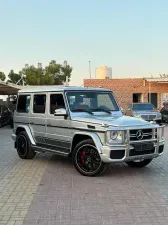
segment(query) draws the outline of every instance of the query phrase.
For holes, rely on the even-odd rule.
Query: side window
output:
[[[19,95],[18,98],[17,108],[17,112],[22,113],[28,113],[29,112],[30,102],[30,95]]]
[[[50,97],[50,114],[54,114],[54,113],[56,109],[65,108],[65,103],[63,97],[63,95],[61,94],[51,94]]]
[[[33,113],[45,114],[43,113],[45,113],[46,99],[46,95],[40,94],[42,95],[34,95],[33,108]]]

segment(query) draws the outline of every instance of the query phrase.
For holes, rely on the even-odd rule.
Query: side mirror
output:
[[[66,109],[62,108],[58,109],[56,109],[54,113],[55,116],[67,116],[67,112]]]

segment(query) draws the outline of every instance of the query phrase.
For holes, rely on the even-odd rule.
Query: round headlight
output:
[[[112,140],[116,140],[118,136],[118,132],[116,131],[111,131],[110,133],[110,137]]]

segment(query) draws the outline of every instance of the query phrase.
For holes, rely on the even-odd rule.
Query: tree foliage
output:
[[[65,83],[66,79],[67,76],[69,82],[70,80],[71,75],[72,71],[72,67],[67,63],[69,62],[65,61],[61,64],[57,63],[55,60],[51,60],[48,65],[44,67],[41,63],[38,63],[37,66],[26,64],[24,68],[21,69],[19,73],[15,73],[14,70],[11,70],[8,75],[7,83],[12,83],[20,85],[22,85],[23,82],[28,85],[61,85]],[[0,78],[1,80],[5,80],[6,76],[3,72],[0,72]]]
[[[9,80],[8,78],[7,83],[12,83],[16,84],[17,82],[18,85],[22,83],[21,82],[20,80],[22,75],[21,74],[21,73],[18,74],[13,71],[15,70],[11,70],[8,75]]]
[[[55,60],[51,60],[48,65],[44,68],[43,67],[41,63],[38,63],[37,67],[36,67],[32,65],[24,65],[26,66],[22,69],[21,73],[24,74],[26,84],[31,85],[63,85],[66,80],[66,76],[68,76],[69,81],[70,79],[72,70],[72,66],[71,68],[65,60],[63,64],[63,65],[56,63],[56,61]]]
[[[0,72],[0,80],[3,81],[4,81],[6,77],[4,72]]]

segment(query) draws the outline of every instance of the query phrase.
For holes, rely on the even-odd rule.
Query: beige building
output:
[[[107,79],[112,79],[112,68],[110,67],[105,66],[101,66],[101,67],[96,68],[96,78],[99,79],[104,79],[109,78]]]

